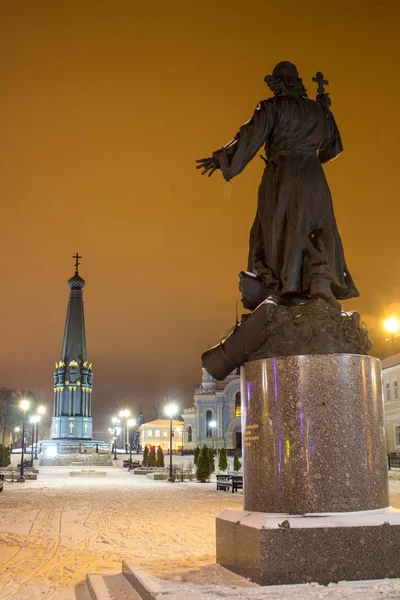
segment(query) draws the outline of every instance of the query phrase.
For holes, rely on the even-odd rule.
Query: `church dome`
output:
[[[68,281],[68,286],[73,290],[78,290],[82,289],[85,285],[85,280],[79,276],[78,272],[76,271],[73,277],[71,277]]]

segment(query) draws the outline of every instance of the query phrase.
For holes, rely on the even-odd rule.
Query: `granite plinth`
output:
[[[332,582],[393,578],[400,578],[400,513],[394,509],[383,511],[366,511],[371,514],[347,513],[347,521],[342,515],[306,516],[307,523],[301,522],[302,518],[285,515],[275,516],[275,521],[267,514],[227,510],[218,516],[216,522],[216,559],[219,564],[261,585],[276,585],[315,582],[326,585]]]
[[[244,495],[244,510],[249,511],[295,514],[330,512],[362,511],[387,507],[389,503],[385,446],[380,361],[372,357],[349,354],[332,354],[328,355],[309,355],[262,359],[246,363],[242,368],[242,404]]]

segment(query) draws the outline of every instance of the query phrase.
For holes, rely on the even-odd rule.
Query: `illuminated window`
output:
[[[190,424],[187,429],[187,440],[188,442],[192,442],[192,427]]]
[[[207,410],[206,413],[206,437],[208,438],[212,438],[212,429],[209,424],[212,420],[212,412],[211,410]]]
[[[386,398],[386,402],[390,402],[391,400],[391,393],[390,382],[386,382],[385,385],[386,395],[385,400]]]
[[[158,438],[160,437],[160,430],[155,430],[155,437]]]
[[[396,426],[395,429],[395,442],[396,446],[400,446],[400,426]]]
[[[162,437],[167,438],[168,436],[168,432],[167,430],[163,430],[162,433]]]
[[[393,380],[393,397],[394,401],[398,401],[399,400],[398,391],[398,382],[397,378]]]
[[[235,396],[235,415],[236,417],[241,416],[241,393],[239,392],[237,392]]]
[[[147,433],[147,437],[152,437],[152,431],[150,428]]]

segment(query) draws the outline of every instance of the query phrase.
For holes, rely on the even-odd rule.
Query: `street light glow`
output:
[[[124,409],[119,412],[119,416],[122,418],[128,418],[130,415],[130,410],[128,409]]]
[[[40,416],[41,415],[45,414],[46,410],[46,407],[42,405],[37,408],[37,412]]]
[[[174,403],[167,405],[164,410],[165,415],[170,418],[171,418],[177,414],[178,410],[178,408],[176,404]]]
[[[135,427],[137,423],[136,419],[129,419],[127,422],[128,427]]]
[[[391,317],[392,318],[388,318],[384,323],[384,326],[387,332],[390,333],[394,333],[398,331],[399,329],[399,322],[397,318]]]
[[[20,401],[20,407],[25,413],[29,408],[30,404],[28,400],[24,399]]]
[[[30,417],[30,423],[35,424],[39,422],[41,417],[38,415],[34,415]]]
[[[113,417],[112,419],[112,423],[116,425],[118,423],[120,423],[120,419],[116,418],[118,417]]]
[[[215,420],[209,422],[209,427],[212,427],[213,428],[217,426],[217,424]]]

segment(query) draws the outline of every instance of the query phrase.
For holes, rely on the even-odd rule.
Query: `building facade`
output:
[[[241,423],[241,406],[240,375],[238,371],[234,371],[224,381],[216,381],[203,367],[201,385],[195,388],[194,395],[194,406],[183,411],[184,426],[184,449],[191,452],[198,446],[206,445],[216,448],[224,447],[229,450],[241,451],[242,434]]]
[[[400,452],[400,397],[399,393],[400,373],[400,352],[382,360],[382,381],[385,416],[385,424],[387,449],[387,453]]]
[[[142,451],[146,445],[149,446],[161,447],[164,453],[169,452],[170,436],[170,419],[159,419],[142,424],[139,428],[139,441]],[[179,420],[172,420],[172,451],[178,453],[182,452],[184,422]]]
[[[92,400],[93,378],[92,364],[88,361],[86,349],[86,341],[83,298],[83,289],[85,282],[79,275],[78,269],[79,263],[76,255],[75,275],[67,281],[70,289],[62,348],[60,361],[56,362],[56,367],[53,374],[54,380],[54,388],[53,411],[51,438],[55,440],[67,439],[76,440],[92,440]]]

